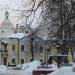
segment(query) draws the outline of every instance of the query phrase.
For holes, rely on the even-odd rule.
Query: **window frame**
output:
[[[24,59],[22,57],[21,62],[21,64],[24,64]]]
[[[15,64],[15,60],[16,62],[15,58],[12,58],[12,63]]]
[[[21,45],[21,50],[23,53],[24,49],[24,45]]]
[[[15,44],[12,44],[12,50],[15,51],[16,47],[15,49]]]
[[[40,53],[44,52],[43,51],[43,46],[40,46]]]

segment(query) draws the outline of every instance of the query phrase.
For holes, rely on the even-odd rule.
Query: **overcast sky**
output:
[[[22,3],[22,0],[0,0],[0,23],[3,21],[5,16],[4,15],[6,10],[10,11],[9,12],[10,17],[9,17],[12,23],[14,23],[14,25],[15,27],[17,23],[20,22],[20,20],[19,22],[20,18],[16,16],[20,16],[17,10],[16,12],[14,9],[19,9],[23,7],[21,7]],[[35,28],[40,24],[37,23],[39,16],[40,15],[38,15],[40,10],[39,9],[36,13],[36,17],[35,15],[36,18],[34,20],[32,25],[30,25],[34,28]],[[23,0],[27,3],[30,1],[28,0]],[[38,1],[39,0],[37,0],[37,1]]]

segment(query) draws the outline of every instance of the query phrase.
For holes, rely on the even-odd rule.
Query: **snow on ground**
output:
[[[50,75],[75,75],[75,72],[72,71],[73,67],[72,66],[70,67],[66,66],[68,67],[62,67],[57,70],[56,71],[51,73],[52,74],[47,74]]]
[[[34,62],[30,62],[29,65],[29,66],[26,70],[26,72],[31,72],[36,69],[37,69],[37,67],[41,65],[41,62],[37,61],[32,61]]]
[[[0,65],[0,73],[6,73],[7,71],[7,67],[3,65]]]
[[[11,70],[13,69],[8,70],[8,74],[11,75],[11,74],[18,75],[32,75],[33,70],[37,69],[37,67],[41,65],[41,62],[37,60],[32,62],[24,64],[22,64],[15,67],[17,68],[21,68],[22,66],[22,70],[13,70],[15,69]]]
[[[11,74],[16,75],[32,75],[32,71],[36,69],[37,69],[37,67],[41,65],[41,62],[37,60],[35,61],[21,65],[19,65],[16,67],[14,68],[18,68],[22,67],[22,69],[20,70],[16,70],[12,68],[7,67],[3,65],[0,65],[0,74],[3,74],[8,75],[6,74],[11,75]]]
[[[21,64],[16,66],[16,68],[22,68],[20,69],[25,70],[29,67],[29,63],[24,63],[26,64]]]
[[[57,70],[58,69],[57,64],[52,64],[47,66],[53,67],[52,68],[52,70]]]
[[[13,74],[14,73],[16,75],[32,75],[33,70],[48,70],[46,71],[51,70],[57,70],[58,69],[56,64],[48,65],[50,68],[46,69],[48,68],[43,68],[39,69],[36,67],[41,66],[41,62],[36,60],[37,61],[35,61],[21,65],[18,65],[16,68],[22,67],[22,70],[10,70],[9,69],[8,74]],[[44,66],[46,66],[45,64]]]
[[[16,70],[12,69],[14,70],[10,69],[8,70],[8,74],[11,75],[11,74],[18,75],[32,75],[33,70],[37,69],[37,67],[41,65],[41,62],[37,60],[35,61],[21,65],[19,65],[15,68],[19,68],[22,67],[22,70]]]
[[[41,65],[41,62],[36,60],[37,61],[35,61],[21,65],[19,65],[15,68],[21,67],[23,69],[19,70],[11,69],[3,65],[0,65],[0,75],[4,74],[7,75],[32,75],[33,70],[37,70],[37,67]],[[51,70],[49,69],[55,70],[55,71],[50,74],[47,75],[75,75],[75,72],[72,71],[73,67],[74,66],[66,66],[59,68],[58,69],[56,64],[51,64],[53,65],[48,65],[48,66],[53,68],[48,68],[48,69],[44,68],[46,69],[40,69],[43,70]],[[39,70],[39,69],[38,68],[38,70]]]
[[[41,65],[41,62],[37,60],[34,61],[29,63],[27,63],[16,66],[16,68],[21,67],[22,67],[22,70],[26,70],[27,72],[27,70],[31,72],[32,71],[37,68],[37,67]]]

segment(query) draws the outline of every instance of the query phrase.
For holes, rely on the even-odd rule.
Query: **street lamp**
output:
[[[46,49],[47,57],[46,64],[48,68],[48,56],[49,48],[46,44]]]
[[[48,64],[49,52],[48,54],[49,50],[49,46],[47,49],[47,66],[48,68]]]
[[[34,45],[33,47],[34,38],[32,34],[31,39],[31,49],[32,57],[31,61],[35,60],[34,59]]]
[[[57,50],[57,54],[56,57],[57,61],[55,62],[57,62],[57,66],[60,67],[61,63],[61,58],[60,54],[61,56],[60,49],[60,45],[58,45],[56,46]]]

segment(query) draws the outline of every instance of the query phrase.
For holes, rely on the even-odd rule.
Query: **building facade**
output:
[[[5,38],[1,39],[0,48],[0,63],[6,65],[16,65],[26,63],[32,61],[32,51],[30,50],[33,50],[33,60],[40,60],[44,62],[48,59],[45,58],[47,57],[45,49],[45,42],[40,38],[36,36],[35,35],[36,38],[32,41],[34,41],[33,44],[33,49],[31,49],[31,44],[32,46],[31,39],[31,35],[26,35],[23,33],[18,33],[14,34]]]

